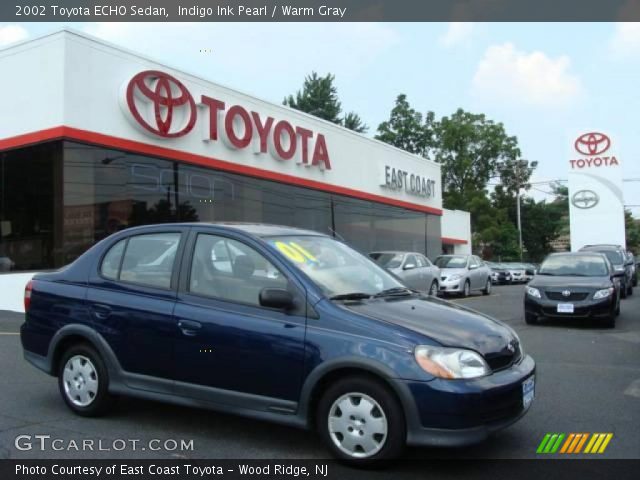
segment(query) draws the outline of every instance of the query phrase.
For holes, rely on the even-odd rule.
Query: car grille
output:
[[[519,343],[514,343],[515,351],[512,353],[506,349],[499,353],[488,356],[485,358],[490,368],[495,372],[509,367],[519,362],[522,358],[522,352]]]
[[[555,291],[549,292],[545,292],[548,299],[552,300],[563,301],[580,301],[584,300],[588,297],[589,293],[587,292],[572,292],[567,296],[563,295],[562,292]]]

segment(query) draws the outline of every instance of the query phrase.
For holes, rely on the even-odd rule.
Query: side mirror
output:
[[[260,306],[284,310],[291,308],[294,302],[293,295],[288,291],[284,289],[264,287],[260,292],[259,297]]]
[[[469,270],[474,270],[478,268],[478,265],[473,265],[473,264],[469,266]]]
[[[408,270],[416,268],[416,265],[412,263],[409,263],[404,265],[403,270]]]

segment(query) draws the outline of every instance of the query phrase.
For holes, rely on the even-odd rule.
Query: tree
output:
[[[311,72],[313,73],[305,78],[302,90],[297,92],[295,96],[290,95],[284,99],[283,104],[331,122],[345,127],[359,133],[364,133],[368,130],[368,126],[364,123],[358,114],[354,112],[350,112],[342,117],[340,115],[342,108],[341,103],[338,98],[337,89],[334,84],[335,76],[329,73],[325,77],[321,77],[315,72]]]
[[[507,135],[502,123],[496,123],[488,119],[482,114],[473,114],[460,109],[452,115],[434,123],[434,159],[442,165],[443,199],[445,208],[463,208],[468,204],[469,198],[477,192],[485,190],[490,178],[499,176],[506,187],[506,191],[514,191],[516,185],[525,185],[528,181],[530,173],[518,170],[516,161],[521,154],[516,137]]]
[[[319,77],[316,72],[311,72],[313,73],[305,78],[302,90],[297,92],[295,97],[290,95],[284,99],[283,104],[337,124],[342,123],[339,115],[341,111],[341,105],[337,95],[337,89],[333,84],[335,78],[333,74],[328,74],[324,77]]]
[[[342,124],[344,127],[354,131],[358,133],[366,133],[369,127],[363,122],[359,115],[354,112],[349,112],[344,116],[342,120]]]
[[[434,117],[433,113],[429,112],[423,120],[423,115],[412,108],[408,102],[405,94],[400,94],[397,98],[394,107],[391,112],[389,120],[382,122],[377,129],[378,133],[375,138],[411,153],[426,157],[433,142],[433,132],[432,125]]]
[[[626,240],[626,245],[627,249],[633,252],[637,255],[640,254],[640,221],[632,216],[631,211],[625,209],[625,218]]]

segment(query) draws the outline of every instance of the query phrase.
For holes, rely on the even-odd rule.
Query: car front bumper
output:
[[[440,293],[459,293],[463,291],[465,278],[460,278],[455,280],[451,280],[448,278],[445,280],[440,279]]]
[[[539,318],[543,317],[557,319],[576,319],[605,318],[614,314],[616,299],[616,295],[611,295],[604,299],[596,300],[590,299],[578,301],[562,301],[534,298],[527,294],[524,303],[525,314],[534,315]],[[572,303],[574,306],[574,313],[559,313],[557,310],[559,303]]]
[[[532,404],[525,407],[523,403],[523,383],[535,374],[535,361],[529,356],[525,356],[518,364],[484,377],[467,380],[453,380],[435,379],[427,382],[403,381],[411,393],[416,410],[407,412],[408,428],[407,443],[411,445],[460,446],[476,443],[485,439],[492,433],[510,425],[526,414]]]

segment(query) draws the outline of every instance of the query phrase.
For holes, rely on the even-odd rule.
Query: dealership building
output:
[[[174,69],[143,56],[73,31],[65,30],[0,50],[2,98],[0,122],[0,311],[21,302],[21,290],[32,272],[61,267],[113,232],[135,225],[181,221],[239,221],[291,225],[339,237],[363,253],[375,250],[407,250],[421,252],[432,258],[444,252],[468,253],[471,249],[469,213],[442,209],[441,172],[439,164],[282,105],[273,104]]]

